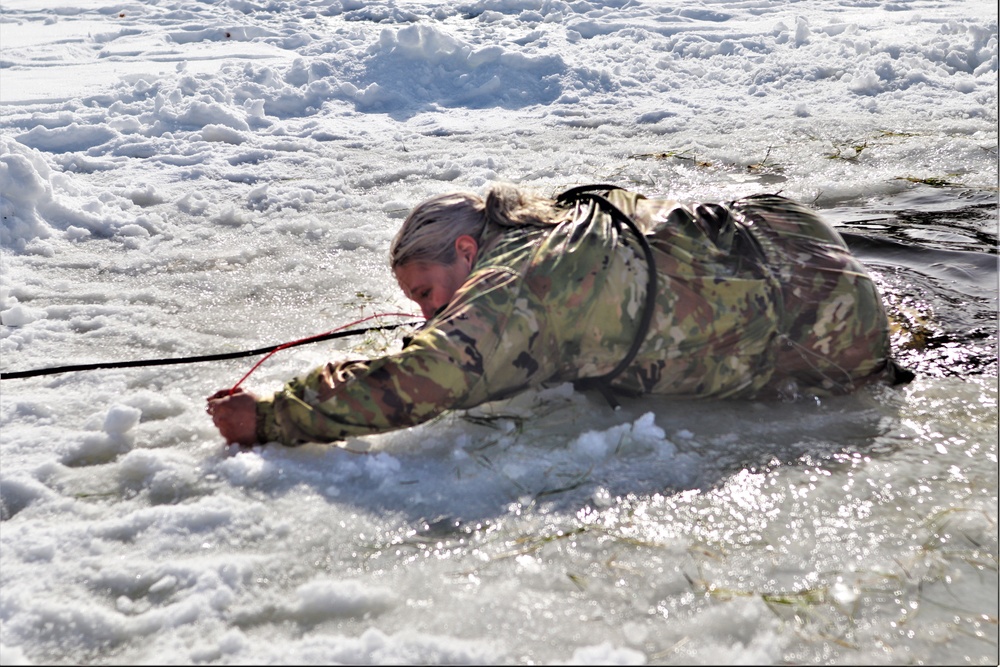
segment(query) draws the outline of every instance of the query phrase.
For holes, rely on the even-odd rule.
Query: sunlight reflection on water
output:
[[[858,658],[894,662],[916,653],[934,662],[962,661],[954,652],[956,636],[997,645],[997,536],[996,509],[997,423],[996,236],[988,230],[997,213],[995,196],[951,198],[943,194],[926,216],[894,212],[883,202],[879,232],[843,220],[868,216],[868,210],[842,209],[835,216],[871,267],[891,309],[912,311],[893,337],[903,359],[919,373],[912,385],[895,388],[880,387],[819,401],[772,405],[739,402],[681,404],[646,398],[628,403],[614,419],[603,417],[597,405],[551,396],[530,421],[530,430],[508,428],[483,452],[507,462],[509,488],[524,487],[517,511],[490,511],[486,505],[444,509],[449,519],[408,534],[428,571],[457,570],[471,594],[497,598],[512,580],[537,596],[510,596],[511,613],[534,613],[544,594],[560,596],[565,612],[599,625],[623,623],[646,655],[677,658],[693,633],[710,642],[713,614],[754,623],[760,633],[771,623],[794,630],[796,639],[784,654],[803,662]],[[636,420],[649,409],[665,435],[664,444],[618,449],[586,469],[572,455],[573,435],[590,428],[618,440],[616,425]],[[912,225],[951,225],[955,220],[966,230],[952,235]],[[865,244],[859,235],[884,235],[891,244]],[[965,275],[946,263],[952,257],[972,267]],[[539,476],[520,464],[521,456],[547,471]],[[494,470],[472,461],[468,474]]]

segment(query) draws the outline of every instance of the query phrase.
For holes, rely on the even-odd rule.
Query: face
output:
[[[398,282],[405,295],[419,305],[425,318],[429,319],[443,306],[449,303],[470,274],[478,253],[478,244],[471,236],[461,235],[455,241],[455,261],[450,264],[416,260],[399,265],[393,270]]]
[[[449,303],[468,276],[470,271],[468,265],[459,258],[451,265],[421,261],[413,261],[397,266],[395,272],[398,283],[405,295],[419,306],[425,318],[429,319],[443,306]]]

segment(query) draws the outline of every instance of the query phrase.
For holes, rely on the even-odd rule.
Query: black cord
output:
[[[405,326],[423,324],[411,322],[327,333],[289,343],[284,343],[251,350],[187,357],[91,363],[11,372],[0,372],[0,379],[12,379],[25,378],[69,372],[99,369],[157,366],[193,363],[223,360],[253,356],[269,353],[280,348],[288,348],[306,344],[367,333],[375,331],[396,329]]]
[[[653,251],[646,236],[638,227],[635,222],[604,196],[593,191],[605,191],[622,190],[618,186],[603,184],[579,186],[568,190],[557,197],[557,203],[566,204],[578,201],[589,201],[609,215],[615,224],[619,234],[623,233],[622,225],[632,233],[642,250],[647,270],[647,285],[643,312],[630,348],[627,353],[611,371],[601,376],[581,378],[574,383],[577,388],[584,390],[594,388],[598,389],[614,410],[620,407],[613,394],[610,382],[619,375],[631,364],[647,337],[655,309],[658,290],[658,272]]]

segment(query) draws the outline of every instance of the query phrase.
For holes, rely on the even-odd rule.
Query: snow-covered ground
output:
[[[909,339],[958,340],[907,354],[921,372],[910,386],[800,403],[631,401],[615,414],[598,398],[557,386],[401,431],[329,447],[227,449],[204,412],[205,396],[240,379],[254,360],[4,379],[0,391],[0,660],[3,664],[352,663],[997,663],[997,401],[996,344],[997,8],[992,0],[615,1],[171,0],[3,0],[0,18],[0,367],[4,372],[77,363],[196,355],[255,348],[319,333],[378,312],[412,312],[386,267],[387,244],[410,207],[432,194],[508,180],[552,194],[579,183],[608,182],[678,199],[717,200],[776,190],[821,209],[849,233],[909,240],[909,246],[858,246],[897,315],[912,325]],[[395,349],[398,337],[388,333],[283,350],[252,375],[246,385],[261,394],[328,359]]]

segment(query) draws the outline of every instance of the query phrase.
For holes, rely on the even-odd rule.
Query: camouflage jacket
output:
[[[400,352],[378,358],[323,365],[258,402],[258,438],[292,445],[307,441],[327,442],[416,425],[451,409],[465,409],[546,383],[573,381],[607,374],[625,356],[637,334],[647,283],[647,269],[638,242],[592,203],[578,202],[566,221],[550,227],[488,229],[472,272],[447,307],[426,323]],[[875,286],[835,232],[808,209],[780,197],[753,197],[722,205],[683,206],[614,189],[605,196],[644,231],[654,253],[659,283],[652,322],[632,363],[611,383],[617,390],[692,398],[752,397],[790,390],[847,391],[886,368],[889,353],[888,324]]]

